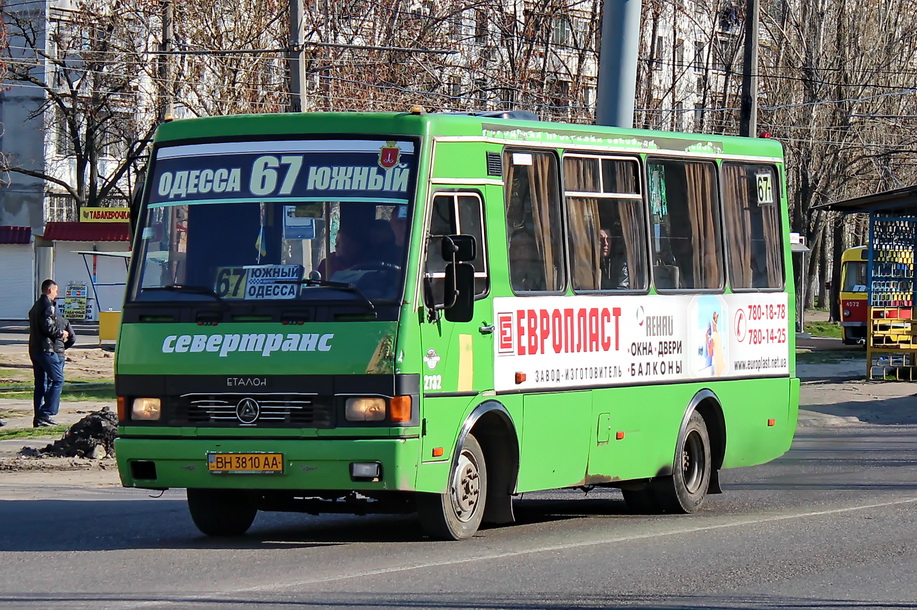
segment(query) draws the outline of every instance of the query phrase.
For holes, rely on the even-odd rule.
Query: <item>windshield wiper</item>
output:
[[[199,294],[213,297],[216,301],[218,303],[222,305],[222,299],[214,290],[208,287],[204,286],[177,284],[169,284],[171,285],[159,286],[155,286],[142,288],[142,291],[164,291],[187,292],[195,294]]]
[[[280,284],[291,284],[327,287],[340,289],[352,292],[360,296],[375,314],[375,307],[373,303],[359,287],[352,283],[309,278],[305,278],[301,280],[282,280],[274,282]]]

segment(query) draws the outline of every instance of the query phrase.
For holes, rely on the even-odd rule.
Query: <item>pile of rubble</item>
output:
[[[96,460],[114,455],[114,442],[117,435],[117,428],[118,424],[117,415],[105,406],[101,410],[90,413],[76,423],[65,433],[64,437],[42,449],[23,448],[19,455],[34,457],[82,457]]]

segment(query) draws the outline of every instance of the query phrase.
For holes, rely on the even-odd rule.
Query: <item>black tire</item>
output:
[[[704,419],[698,412],[694,410],[680,434],[673,464],[673,475],[655,478],[641,488],[621,489],[629,511],[640,514],[679,513],[692,513],[700,510],[705,502],[710,483],[712,470],[712,454],[709,435]]]
[[[419,519],[423,529],[430,537],[443,540],[460,540],[472,537],[477,531],[481,524],[484,512],[487,486],[487,473],[483,452],[475,437],[469,434],[466,438],[463,446],[456,456],[449,488],[445,494],[435,494],[421,493],[417,494],[417,506]]]
[[[250,527],[253,522],[257,512],[257,508],[250,493],[233,490],[187,489],[187,496],[188,506],[193,521],[199,530],[203,533],[210,536],[238,536],[244,534]]]
[[[664,477],[654,481],[655,494],[659,501],[660,506],[664,512],[692,513],[700,510],[705,501],[710,482],[712,466],[712,453],[709,435],[704,418],[695,410],[691,415],[684,429],[680,435],[673,465],[673,473],[671,477]]]

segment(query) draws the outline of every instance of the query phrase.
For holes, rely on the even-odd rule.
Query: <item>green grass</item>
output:
[[[833,322],[819,321],[805,323],[804,331],[809,333],[813,336],[833,338],[842,338],[842,332],[839,324]]]
[[[1,363],[0,364],[0,385],[10,386],[11,385],[19,385],[32,383],[33,379],[33,374],[31,369],[16,368],[5,366]]]
[[[68,426],[64,425],[53,426],[38,428],[32,428],[6,429],[0,428],[0,440],[40,438],[52,436],[55,437],[60,437],[68,430]]]
[[[114,401],[116,397],[113,384],[95,384],[83,386],[74,386],[65,383],[60,400],[69,401]],[[32,390],[23,390],[21,387],[14,390],[6,391],[0,391],[0,399],[30,399],[34,396]]]

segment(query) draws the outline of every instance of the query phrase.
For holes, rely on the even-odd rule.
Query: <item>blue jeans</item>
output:
[[[64,381],[64,358],[56,353],[52,352],[42,352],[38,354],[31,354],[35,384],[33,400],[34,406],[34,417],[35,421],[50,419],[58,413],[61,393]]]

